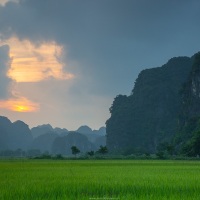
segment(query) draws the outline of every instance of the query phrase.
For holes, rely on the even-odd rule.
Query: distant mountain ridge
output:
[[[81,152],[85,152],[95,150],[96,148],[94,144],[90,142],[86,136],[80,133],[74,131],[70,131],[68,135],[67,136],[57,137],[54,141],[52,145],[52,151],[56,154],[68,155],[72,155],[71,151],[71,147],[73,146],[77,146],[77,148],[79,148]]]
[[[32,135],[35,139],[37,137],[43,135],[47,133],[53,132],[58,134],[62,134],[64,131],[64,133],[68,132],[68,130],[64,128],[63,129],[59,128],[58,127],[54,128],[49,124],[43,124],[45,125],[40,125],[36,127],[34,127],[31,129]]]
[[[93,130],[89,127],[85,125],[86,126],[82,126],[77,129],[76,132],[80,133],[86,136],[90,142],[96,143],[94,142],[98,139],[97,138],[101,137],[105,137],[106,133],[106,128],[104,127],[99,128],[99,130]]]
[[[82,126],[76,131],[69,131],[64,128],[53,128],[50,124],[40,125],[31,129],[29,129],[28,125],[21,121],[17,121],[12,123],[7,117],[0,116],[0,151],[9,150],[15,150],[19,149],[24,150],[38,150],[42,153],[47,152],[54,154],[57,152],[61,152],[66,155],[69,155],[70,149],[68,148],[66,152],[61,148],[64,140],[68,147],[76,144],[84,152],[98,149],[100,145],[105,145],[105,140],[101,138],[105,136],[106,132],[105,127],[102,127],[98,130],[93,130],[87,126]],[[82,139],[84,141],[78,141]],[[59,151],[55,150],[59,148]],[[101,141],[99,144],[99,140]],[[80,131],[81,133],[77,132]],[[97,139],[97,144],[96,142]]]
[[[18,121],[12,123],[8,118],[1,116],[0,119],[0,150],[9,149],[13,150],[19,148],[27,150],[33,140],[31,132],[28,126],[28,125],[23,122],[18,120]]]

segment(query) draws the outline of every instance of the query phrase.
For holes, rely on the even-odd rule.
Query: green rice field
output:
[[[154,200],[159,199],[159,200],[164,199],[168,200],[173,199],[179,200],[200,199],[200,162],[196,161],[160,161],[144,160],[140,161],[132,160],[70,160],[0,160],[0,199],[3,200],[44,200],[42,199],[51,200],[98,200],[115,200],[150,199]]]

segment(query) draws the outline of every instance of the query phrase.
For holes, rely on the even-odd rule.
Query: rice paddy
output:
[[[151,199],[153,200],[160,199],[158,200],[164,199],[168,200],[173,199],[179,200],[200,199],[200,162],[196,161],[176,161],[142,160],[143,161],[130,160],[59,160],[0,160],[0,200],[42,200],[46,199],[51,200],[98,200],[102,199],[113,200]]]

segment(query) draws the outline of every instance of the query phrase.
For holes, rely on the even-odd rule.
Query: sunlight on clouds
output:
[[[24,97],[21,97],[17,99],[11,99],[3,101],[2,99],[0,102],[0,108],[9,110],[17,112],[37,112],[39,109],[39,104],[32,102]]]
[[[11,67],[7,75],[11,78],[17,82],[37,82],[51,78],[62,80],[70,79],[74,78],[74,74],[63,72],[63,63],[59,60],[61,56],[63,51],[62,46],[57,45],[55,42],[43,43],[41,45],[37,46],[32,43],[28,40],[20,40],[16,38],[11,38],[4,43],[10,45],[10,56],[12,59]]]
[[[75,75],[63,71],[64,64],[61,62],[63,51],[62,46],[57,45],[56,42],[41,43],[40,45],[36,45],[28,40],[20,40],[14,37],[4,41],[0,41],[0,46],[8,44],[9,48],[9,57],[11,58],[10,67],[7,72],[7,76],[11,78],[13,81],[10,89],[12,94],[10,98],[6,100],[0,100],[0,109],[8,110],[22,113],[29,112],[35,112],[39,111],[40,107],[38,103],[34,103],[23,95],[22,96],[20,91],[16,90],[17,83],[23,82],[24,83],[33,82],[31,83],[39,82],[45,80],[51,79],[64,80],[73,79]]]

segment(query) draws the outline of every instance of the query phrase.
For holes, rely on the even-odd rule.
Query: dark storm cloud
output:
[[[134,80],[141,69],[148,67],[155,67],[164,63],[173,56],[186,55],[191,55],[199,50],[199,40],[200,28],[199,24],[200,14],[200,4],[199,0],[186,0],[178,1],[170,0],[168,1],[162,0],[81,0],[21,0],[19,4],[10,2],[4,7],[0,7],[0,30],[4,37],[9,37],[14,34],[22,39],[27,38],[37,43],[44,41],[54,40],[65,46],[69,53],[67,58],[79,62],[79,70],[85,79],[81,85],[90,88],[90,92],[107,93],[115,95],[120,92],[127,92],[131,90]],[[69,69],[73,72],[73,68]],[[86,80],[92,80],[87,82]]]
[[[9,87],[11,83],[11,79],[8,78],[6,74],[7,74],[7,69],[8,71],[10,63],[9,52],[9,47],[6,45],[2,46],[0,46],[0,100],[5,99],[9,96]]]

